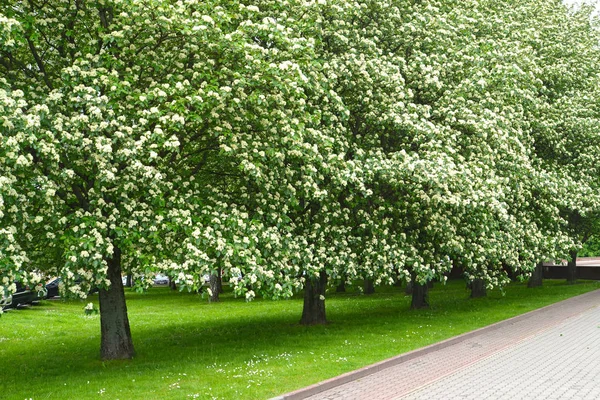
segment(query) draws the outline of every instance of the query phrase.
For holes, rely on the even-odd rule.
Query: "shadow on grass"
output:
[[[0,393],[10,393],[23,384],[23,377],[39,386],[60,384],[66,380],[81,382],[106,379],[114,374],[128,376],[159,375],[165,371],[205,369],[217,363],[242,364],[256,357],[294,352],[317,354],[370,354],[361,358],[370,362],[413,349],[497,321],[569,296],[565,291],[566,285],[554,283],[533,290],[517,284],[504,296],[493,291],[486,299],[469,299],[463,282],[452,282],[446,286],[438,285],[431,292],[432,309],[409,310],[410,298],[404,295],[402,288],[382,288],[375,295],[330,294],[327,301],[328,325],[307,327],[299,325],[302,303],[301,298],[276,302],[264,300],[246,303],[227,294],[220,303],[210,304],[194,295],[174,292],[164,289],[144,294],[127,293],[133,339],[138,354],[133,360],[105,362],[99,360],[99,317],[83,317],[82,302],[54,302],[12,312],[0,321],[0,359],[11,361],[0,364]],[[584,284],[569,291],[570,295],[584,292],[593,288]],[[8,332],[13,326],[18,332]]]

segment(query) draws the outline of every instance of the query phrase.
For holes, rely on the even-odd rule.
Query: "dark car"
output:
[[[47,299],[60,296],[59,286],[62,281],[61,277],[56,277],[48,280],[45,286],[46,293],[44,298]],[[90,295],[98,292],[100,290],[96,287],[92,287],[88,293]],[[76,285],[81,283],[81,279],[76,279],[75,281]]]
[[[36,296],[34,304],[39,303],[39,301],[40,301],[47,298],[47,290],[44,285],[39,284],[41,285],[36,286],[34,290]]]
[[[169,279],[167,276],[159,274],[157,274],[153,280],[154,285],[168,285],[169,283]]]
[[[10,306],[12,308],[16,308],[20,305],[32,304],[33,302],[37,300],[38,295],[36,291],[30,289],[30,287],[24,285],[20,282],[15,282],[16,286],[16,292],[12,294],[12,300]]]
[[[61,278],[53,278],[49,280],[48,280],[45,287],[47,291],[46,298],[51,298],[59,296],[59,285],[61,281]]]
[[[10,307],[12,303],[12,296],[10,295],[7,297],[0,297],[0,307],[3,311],[4,310]]]

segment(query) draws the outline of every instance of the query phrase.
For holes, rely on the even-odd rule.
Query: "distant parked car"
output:
[[[39,302],[39,301],[47,298],[47,290],[44,285],[38,285],[35,289],[34,287],[34,292],[36,295],[36,299],[34,300]]]
[[[37,300],[37,293],[31,290],[29,286],[25,286],[20,282],[15,282],[17,288],[16,292],[12,294],[12,298],[11,303],[9,307],[16,308],[20,305],[32,304],[33,302]]]
[[[0,300],[0,309],[4,310],[10,307],[12,302],[12,296],[10,295],[7,297],[1,297]]]
[[[168,285],[169,283],[169,279],[167,276],[159,274],[157,274],[154,279],[153,281],[155,285]]]
[[[59,286],[62,281],[61,277],[55,277],[50,279],[46,282],[45,289],[47,292],[45,298],[47,299],[60,296]],[[92,287],[88,294],[89,295],[98,292],[98,287]],[[75,283],[80,283],[82,280],[76,280]]]
[[[61,278],[56,277],[49,280],[48,280],[45,286],[47,292],[46,295],[46,299],[51,298],[59,296],[59,285],[61,281]]]

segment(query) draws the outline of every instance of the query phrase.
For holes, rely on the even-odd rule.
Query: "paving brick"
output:
[[[600,389],[600,381],[595,379],[600,372],[600,346],[587,346],[592,342],[600,343],[600,307],[596,307],[575,318],[570,318],[556,326],[493,354],[486,358],[411,393],[399,396],[395,399],[413,400],[426,399],[439,394],[448,400],[462,398],[459,392],[450,390],[452,382],[457,380],[471,386],[485,385],[495,389],[496,396],[480,396],[479,399],[497,398],[506,399],[524,398],[529,399],[595,399]],[[505,379],[496,379],[500,375]],[[516,398],[515,392],[521,393]]]
[[[490,399],[595,399],[600,398],[600,340],[600,290],[567,300],[515,319],[480,330],[446,346],[421,350],[414,359],[399,363],[341,385],[336,385],[335,378],[326,382],[331,389],[303,397],[303,390],[279,397],[285,399],[336,400],[368,400],[471,399],[475,400]],[[316,384],[310,391],[320,390]]]

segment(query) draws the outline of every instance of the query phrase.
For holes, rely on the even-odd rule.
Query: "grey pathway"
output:
[[[591,292],[473,332],[376,364],[282,396],[279,399],[341,400],[380,399],[479,399],[600,399],[600,290]]]
[[[506,349],[407,395],[395,398],[408,400],[427,399],[477,399],[600,399],[600,307],[596,307],[580,316],[568,320],[538,335]]]

